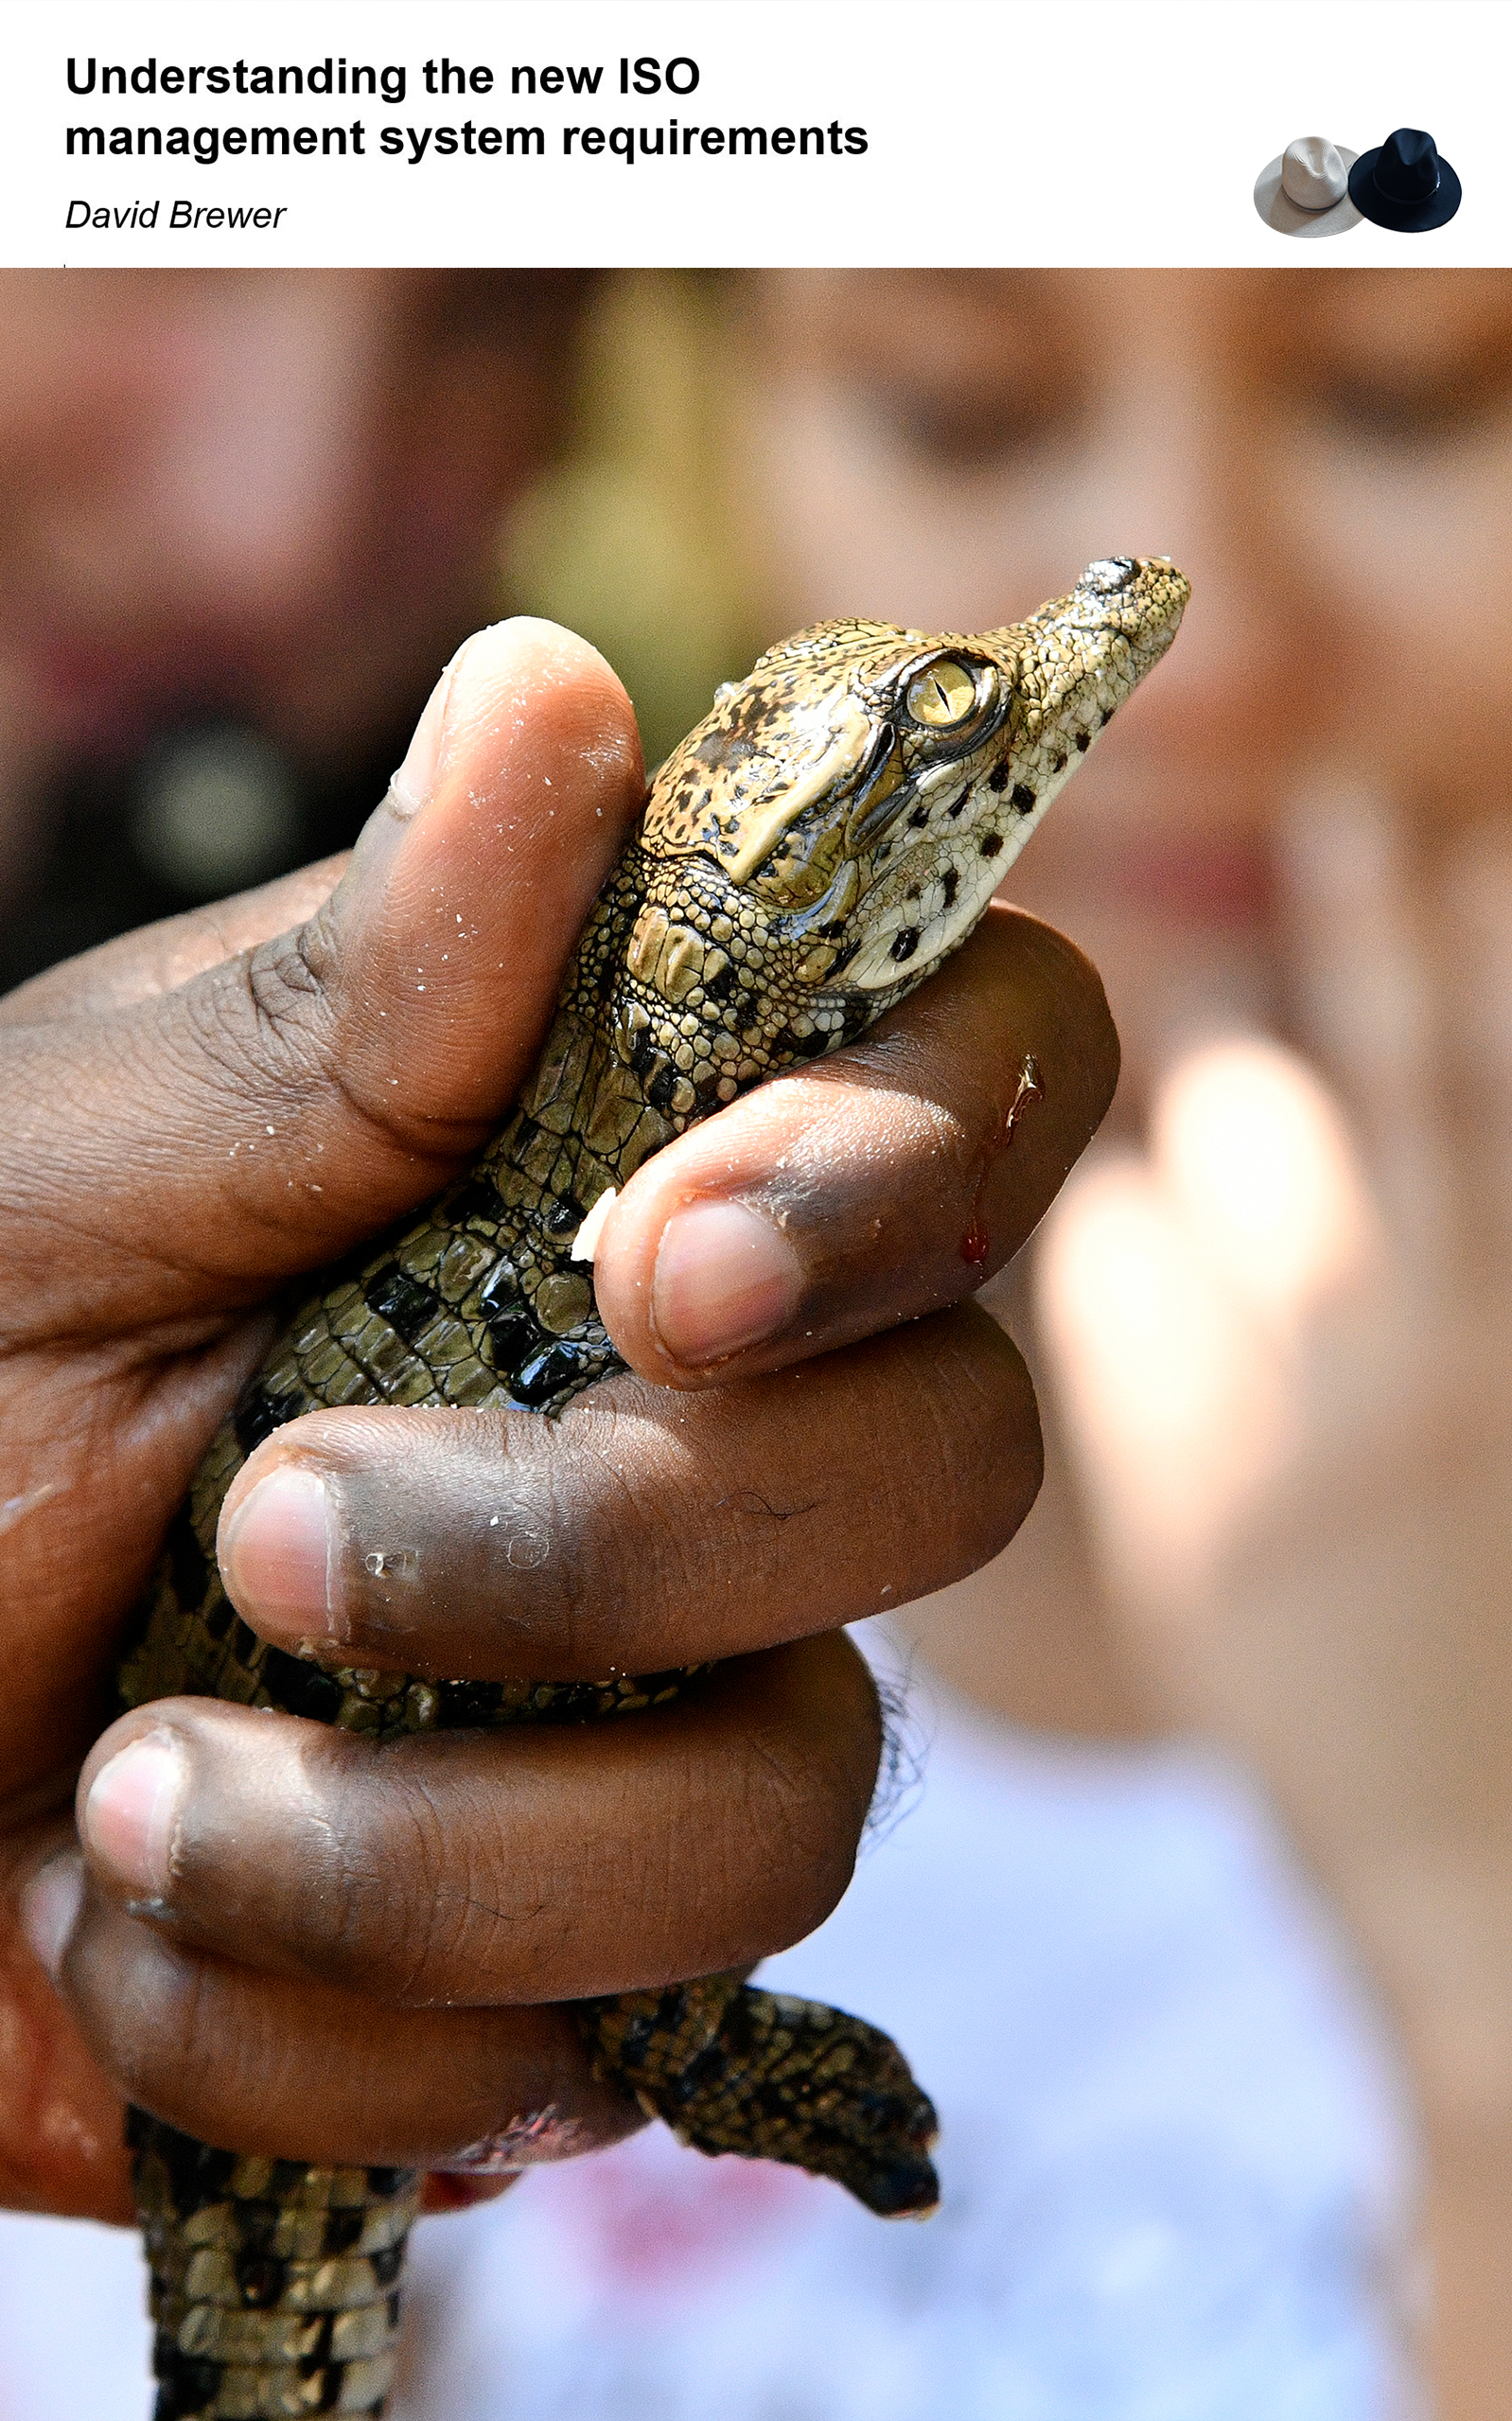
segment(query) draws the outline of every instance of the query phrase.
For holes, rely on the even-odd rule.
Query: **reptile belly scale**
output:
[[[968,937],[1006,869],[1101,729],[1175,636],[1188,587],[1169,561],[1115,558],[1091,565],[1073,591],[1017,625],[976,636],[934,635],[862,621],[823,624],[771,648],[668,758],[577,945],[540,1061],[506,1125],[474,1167],[398,1232],[317,1282],[209,1450],[171,1531],[120,1669],[124,1705],[187,1691],[280,1708],[384,1741],[440,1728],[624,1716],[691,1686],[681,1671],[580,1683],[482,1682],[326,1667],[264,1645],[234,1614],[214,1561],[218,1514],[233,1476],[264,1437],[305,1411],[356,1403],[466,1407],[511,1404],[549,1415],[621,1364],[596,1313],[589,1263],[572,1252],[593,1206],[677,1134],[761,1081],[858,1036]],[[152,2282],[159,2418],[381,2412],[394,2370],[400,2270],[420,2181],[404,2169],[328,2169],[210,2147],[137,2110],[128,2126]],[[598,2073],[700,2149],[786,2161],[837,2180],[879,2214],[925,2212],[935,2202],[934,2112],[894,2044],[863,2020],[720,1976],[579,2004],[574,2014]]]

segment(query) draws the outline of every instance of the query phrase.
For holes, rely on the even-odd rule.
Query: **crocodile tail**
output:
[[[938,2179],[928,2154],[937,2133],[936,2113],[892,2041],[864,2021],[822,2005],[748,1986],[737,1974],[700,1979],[663,1991],[635,1993],[579,2004],[578,2023],[601,2078],[631,2093],[647,2115],[662,2119],[681,2140],[709,2154],[728,2153],[785,2163],[837,2182],[878,2216],[925,2216],[939,2201]]]
[[[127,2118],[137,2205],[151,2271],[151,2311],[155,2325],[156,2421],[241,2421],[242,2415],[380,2414],[394,2375],[401,2265],[421,2183],[415,2171],[392,2168],[326,2168],[220,2152],[133,2108]]]

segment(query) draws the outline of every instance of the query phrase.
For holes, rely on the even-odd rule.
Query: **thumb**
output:
[[[152,998],[0,1034],[9,1116],[0,1155],[0,1318],[13,1339],[85,1317],[94,1331],[248,1299],[290,1274],[325,1263],[425,1198],[477,1149],[518,1090],[549,1019],[564,965],[642,798],[643,779],[632,709],[613,672],[587,644],[550,624],[519,618],[475,635],[447,670],[424,711],[409,751],[336,890],[306,923]]]

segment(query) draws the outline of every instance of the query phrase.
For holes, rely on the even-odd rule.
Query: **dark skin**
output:
[[[752,1962],[818,1924],[844,1890],[876,1773],[880,1722],[870,1678],[840,1625],[940,1587],[998,1551],[1033,1501],[1041,1460],[1032,1390],[1014,1349],[963,1297],[1029,1235],[1108,1105],[1118,1054],[1097,976],[1066,942],[1012,910],[995,910],[938,980],[852,1050],[739,1102],[642,1170],[607,1222],[595,1271],[606,1319],[630,1368],[549,1423],[528,1414],[340,1410],[290,1424],[252,1458],[226,1512],[289,1464],[321,1477],[337,1519],[323,1606],[304,1609],[274,1532],[237,1546],[232,1594],[259,1629],[291,1637],[324,1622],[343,1658],[473,1675],[577,1675],[732,1658],[685,1704],[612,1726],[417,1739],[387,1752],[298,1719],[180,1699],[105,1723],[118,1634],[206,1440],[275,1332],[286,1287],[436,1192],[498,1125],[537,1051],[561,965],[641,801],[642,776],[629,701],[594,652],[547,625],[513,623],[471,642],[454,677],[435,773],[417,814],[376,813],[347,871],[331,864],[60,968],[0,1005],[7,1101],[0,1244],[8,1685],[0,1713],[7,1923],[0,1966],[0,2035],[18,2045],[0,2089],[0,2197],[22,2207],[129,2218],[119,2105],[125,2092],[209,2140],[318,2159],[457,2165],[550,2105],[550,2149],[589,2149],[640,2122],[593,2082],[561,2000]],[[677,1362],[656,1320],[656,1256],[677,1210],[725,1198],[781,1225],[802,1278],[774,1327],[728,1354]],[[377,1525],[418,1543],[423,1574],[400,1648],[364,1562]],[[549,1549],[534,1569],[479,1561],[467,1539],[501,1493],[528,1511]],[[143,1741],[171,1751],[172,1805],[90,1791],[121,1750]],[[1003,1143],[1025,1052],[1039,1059],[1045,1096]],[[992,1238],[985,1265],[961,1257],[974,1219]],[[55,1984],[18,1930],[22,1901]]]

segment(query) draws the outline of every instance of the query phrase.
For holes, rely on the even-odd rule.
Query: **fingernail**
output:
[[[93,1781],[84,1805],[81,1827],[88,1847],[122,1884],[139,1898],[161,1898],[168,1887],[174,1828],[188,1776],[186,1761],[177,1735],[159,1728],[133,1741],[109,1760]]]
[[[292,1463],[280,1466],[255,1485],[226,1522],[217,1548],[227,1593],[248,1621],[301,1635],[330,1632],[337,1540],[326,1487],[315,1473]]]
[[[52,1858],[33,1877],[22,1896],[19,1914],[23,1932],[34,1954],[51,1978],[57,1978],[77,1922],[84,1889],[84,1866],[77,1851],[68,1851]]]
[[[456,662],[453,658],[435,685],[418,721],[402,764],[390,779],[389,803],[402,818],[409,819],[426,804],[433,789],[441,754],[446,714]]]
[[[652,1292],[652,1319],[659,1341],[671,1359],[694,1369],[727,1356],[782,1331],[795,1317],[804,1292],[804,1268],[775,1224],[735,1202],[705,1200],[676,1212],[664,1229],[657,1255]]]

